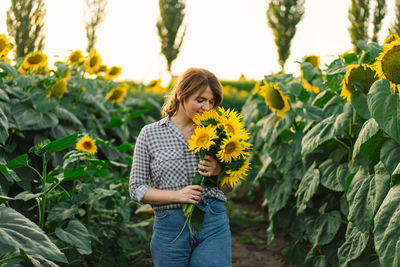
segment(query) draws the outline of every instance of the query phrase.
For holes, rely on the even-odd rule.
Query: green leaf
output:
[[[325,106],[325,105],[334,95],[330,90],[327,90],[320,92],[315,98],[312,103],[312,105],[321,108]]]
[[[7,202],[11,200],[13,200],[15,199],[7,196],[0,195],[0,205]]]
[[[287,143],[278,142],[272,145],[269,149],[269,155],[278,169],[283,173],[287,173],[300,158],[301,142],[303,135],[301,132],[297,132],[291,142]]]
[[[81,169],[68,169],[64,171],[64,176],[62,181],[64,182],[66,181],[75,180],[87,177],[89,177],[89,175],[85,170]]]
[[[58,103],[55,98],[47,98],[45,93],[43,89],[38,87],[36,87],[31,93],[31,100],[34,107],[37,111],[42,112],[47,112],[53,110],[58,104]]]
[[[367,96],[368,107],[370,111],[372,116],[376,121],[381,128],[385,132],[399,143],[400,143],[400,94],[393,94],[392,90],[389,83],[386,79],[382,79],[375,82],[372,86]]]
[[[358,154],[361,150],[361,146],[374,136],[380,130],[379,126],[373,118],[371,118],[365,122],[362,127],[360,131],[357,139],[354,145],[353,154],[352,153],[353,159],[358,155]]]
[[[12,246],[17,249],[22,249],[29,255],[39,255],[44,257],[44,258],[64,263],[69,263],[66,257],[41,229],[34,223],[13,209],[8,207],[0,206],[0,243]]]
[[[400,238],[400,185],[396,185],[390,189],[375,217],[375,227],[373,231],[374,237],[375,248],[380,261],[381,266],[400,266],[400,249],[399,251]]]
[[[363,232],[358,229],[353,223],[350,222],[348,223],[345,237],[345,241],[339,249],[337,253],[338,255],[340,266],[346,267],[349,262],[353,260],[358,258],[362,253],[367,245],[369,237],[369,231]]]
[[[335,236],[341,224],[341,216],[339,211],[335,210],[324,214],[310,215],[306,216],[305,220],[306,226],[306,230],[308,237],[310,241],[314,246],[325,245],[331,242]]]
[[[368,202],[369,188],[371,180],[373,176],[368,174],[367,170],[361,165],[358,171],[352,180],[350,185],[346,196],[349,203],[349,209],[348,220],[355,224],[358,229],[364,232],[368,231],[370,225],[370,221],[373,216],[373,208]]]
[[[303,212],[306,208],[309,201],[313,196],[316,192],[318,188],[320,179],[320,175],[319,170],[315,168],[316,166],[316,162],[314,162],[309,168],[305,174],[304,175],[301,181],[298,189],[295,194],[295,196],[297,199],[297,214],[299,214]]]
[[[363,93],[359,91],[354,91],[351,95],[351,102],[353,106],[357,112],[362,118],[367,119],[371,118],[371,116],[370,112],[368,108],[367,100],[367,96]]]
[[[106,129],[116,128],[120,128],[120,127],[123,123],[122,119],[120,118],[122,117],[117,116],[113,116],[110,121],[111,122],[108,122],[105,126]]]
[[[319,166],[319,169],[321,174],[320,181],[322,185],[331,190],[339,192],[343,192],[345,188],[345,180],[348,174],[348,168],[347,163],[338,164],[337,162],[330,158],[329,158]]]
[[[21,131],[35,130],[39,130],[51,128],[55,127],[59,123],[58,119],[56,115],[52,113],[44,113],[38,112],[34,110],[26,110],[20,114],[18,114],[14,116],[16,123],[18,127]]]
[[[322,143],[335,137],[343,134],[345,130],[349,125],[350,120],[352,115],[352,111],[351,106],[345,105],[344,112],[338,115],[334,114],[320,122],[311,129],[304,137],[302,141],[302,149],[301,153],[304,156],[310,153],[316,149]]]
[[[393,174],[398,167],[399,169],[400,161],[400,156],[399,158],[400,152],[400,144],[393,140],[394,139],[392,139],[386,140],[381,149],[380,156],[381,161],[383,162],[387,170],[390,174]]]
[[[281,132],[288,128],[292,123],[294,117],[293,113],[290,113],[282,118],[279,117],[273,113],[270,113],[268,116],[263,119],[260,120],[257,124],[261,126],[262,128],[260,135],[265,140],[268,145],[272,145],[275,141]]]
[[[78,137],[78,132],[75,133],[60,139],[53,141],[46,145],[45,145],[44,149],[46,149],[50,151],[51,153],[64,150],[74,143],[75,143]]]
[[[22,167],[28,167],[29,165],[28,155],[26,153],[15,158],[7,163],[7,167],[11,169],[16,169]]]
[[[55,221],[60,222],[65,221],[63,220],[74,218],[74,217],[78,212],[78,206],[74,204],[70,203],[64,201],[58,204],[51,209],[49,213],[47,218],[47,222]]]
[[[374,179],[371,180],[370,184],[370,188],[368,198],[368,202],[371,207],[373,214],[375,214],[379,208],[390,188],[390,184],[391,178],[390,174],[387,171],[382,162],[380,162],[374,166],[374,172],[375,170]]]
[[[2,164],[0,164],[0,172],[4,173],[6,175],[10,176],[14,181],[18,182],[22,181],[21,180],[17,174],[13,170],[8,168],[6,165]]]
[[[43,193],[41,192],[34,194],[28,191],[25,191],[20,193],[15,196],[15,199],[18,199],[26,201],[37,198],[38,197],[40,197]]]
[[[0,107],[0,143],[4,145],[5,145],[6,142],[9,136],[8,131],[9,126],[7,117],[4,113],[2,109]]]
[[[55,232],[57,237],[63,241],[69,244],[77,249],[80,254],[88,255],[92,253],[90,235],[86,227],[79,221],[75,220],[71,220],[66,228],[67,229],[56,228]]]
[[[271,217],[277,212],[287,205],[286,204],[291,194],[293,185],[292,179],[288,178],[285,178],[281,180],[272,180],[274,179],[267,180],[267,186],[265,190],[265,194],[268,204],[268,215]]]
[[[66,109],[60,106],[57,106],[55,109],[55,113],[60,120],[65,120],[70,121],[77,125],[82,127],[83,125],[82,123],[73,113]]]
[[[123,152],[129,151],[133,149],[132,146],[132,144],[130,143],[124,143],[120,145],[117,148],[118,151],[122,153]]]
[[[12,76],[13,77],[18,77],[20,75],[18,71],[9,63],[4,61],[0,61],[0,68],[4,70],[4,71],[8,73],[8,75]]]

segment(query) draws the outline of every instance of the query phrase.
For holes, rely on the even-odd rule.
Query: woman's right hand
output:
[[[199,185],[189,185],[180,190],[176,191],[177,192],[177,196],[178,202],[183,203],[188,203],[197,205],[201,198],[202,192],[202,187]]]

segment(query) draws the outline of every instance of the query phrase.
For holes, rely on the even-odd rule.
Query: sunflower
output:
[[[111,99],[112,103],[118,103],[122,101],[124,101],[123,100],[128,88],[125,86],[121,86],[123,87],[114,88],[111,90],[109,92],[105,98],[107,99]]]
[[[320,66],[320,57],[315,55],[309,55],[304,57],[304,62],[306,62],[311,63],[314,68]]]
[[[313,85],[307,81],[305,81],[305,83],[303,85],[304,88],[309,91],[311,90],[316,94],[318,94],[320,92],[320,88],[316,86]]]
[[[3,57],[7,56],[8,53],[11,48],[11,44],[10,44],[9,40],[5,34],[0,34],[0,59],[1,57],[4,61]]]
[[[121,74],[122,70],[122,68],[120,67],[114,66],[108,69],[107,70],[104,78],[107,80],[111,80],[116,78]]]
[[[237,170],[230,170],[232,169],[226,171],[227,176],[223,177],[223,178],[220,183],[221,187],[222,186],[225,184],[231,185],[229,186],[233,188],[242,180],[245,180],[245,176],[247,176],[247,173],[250,168],[250,164],[249,160],[246,160],[241,167]]]
[[[188,140],[189,150],[193,150],[196,153],[200,152],[200,150],[209,150],[211,146],[215,144],[216,143],[212,140],[218,138],[217,134],[216,127],[212,125],[209,125],[205,127],[197,127],[195,130],[195,134],[191,136],[191,140]]]
[[[288,101],[288,97],[281,91],[276,83],[269,83],[262,85],[260,88],[260,93],[264,98],[267,105],[272,111],[276,112],[276,113],[279,117],[283,117],[286,112],[290,110],[290,106]]]
[[[81,50],[76,50],[74,51],[69,55],[68,60],[69,63],[72,68],[74,65],[74,64],[82,62],[84,58],[83,57]]]
[[[200,114],[196,114],[196,115],[193,119],[194,124],[200,126],[204,125],[205,126],[212,125],[210,124],[215,125],[219,123],[220,117],[218,113],[217,113],[215,109],[210,109],[212,110],[204,111],[204,112]]]
[[[374,66],[379,77],[383,79],[387,79],[389,81],[392,88],[396,93],[396,87],[398,92],[400,92],[400,39],[396,39],[398,40],[393,41],[388,45],[387,45],[376,59]]]
[[[11,64],[11,58],[10,60],[7,56],[4,56],[0,57],[0,59],[10,64]]]
[[[102,72],[103,73],[107,72],[108,68],[108,66],[106,65],[102,65],[104,64],[100,65],[100,68],[99,66],[98,72]]]
[[[67,86],[67,82],[68,78],[64,78],[57,80],[52,86],[48,94],[47,93],[47,98],[50,98],[51,95],[55,95],[59,97],[61,99],[63,96],[66,90]]]
[[[225,131],[228,136],[236,136],[243,140],[247,140],[250,138],[249,133],[246,132],[241,121],[235,117],[225,118],[227,117],[222,117],[220,125],[222,125]]]
[[[96,140],[91,138],[92,137],[85,137],[87,136],[83,137],[76,143],[76,149],[82,151],[87,152],[92,155],[96,153],[97,152],[97,148],[96,143],[95,145]]]
[[[100,55],[98,54],[96,49],[92,49],[88,58],[86,59],[85,64],[86,69],[88,73],[93,74],[99,70],[101,63],[102,60],[101,59]]]
[[[250,153],[245,150],[251,147],[251,144],[240,140],[242,139],[238,136],[232,136],[224,140],[220,147],[220,151],[217,153],[217,157],[223,162],[230,162],[237,159],[241,156],[248,156],[249,154]]]
[[[29,70],[36,70],[42,67],[42,68],[46,68],[48,64],[47,61],[47,56],[43,53],[39,51],[37,52],[32,52],[26,55],[22,64],[24,65],[23,68]]]
[[[148,87],[159,87],[161,84],[161,79],[156,79],[158,80],[152,80],[145,86]]]
[[[343,58],[341,59],[346,58],[344,57],[351,53],[351,49],[348,50],[342,54],[339,55],[339,58]]]
[[[362,85],[364,94],[367,94],[369,90],[373,83],[377,80],[375,71],[372,66],[366,65],[356,64],[354,65],[349,65],[345,76],[341,84],[343,85],[342,90],[340,95],[348,102],[351,102],[351,95],[356,89],[355,84]]]
[[[391,33],[393,34],[389,34],[385,39],[383,43],[383,47],[384,47],[388,45],[392,42],[397,40],[400,39],[399,35],[396,33]]]

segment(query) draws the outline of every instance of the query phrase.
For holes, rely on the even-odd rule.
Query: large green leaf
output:
[[[65,201],[58,204],[51,209],[47,218],[47,222],[54,221],[61,222],[67,219],[70,219],[74,217],[78,212],[78,206],[74,204]]]
[[[39,255],[45,258],[59,262],[68,263],[67,258],[59,249],[37,225],[13,209],[8,207],[0,206],[0,243],[15,247],[17,249],[23,249],[28,255]]]
[[[369,188],[371,179],[373,179],[373,176],[368,174],[368,171],[362,166],[361,166],[352,180],[347,192],[346,196],[349,203],[349,209],[348,220],[355,224],[355,225],[359,230],[364,232],[369,230],[370,225],[370,221],[373,216],[373,212],[372,207],[368,201]]]
[[[381,266],[400,266],[400,203],[400,185],[396,185],[390,189],[375,217],[375,227],[373,231],[374,237],[375,248],[380,261]]]
[[[320,181],[320,175],[319,170],[314,167],[316,167],[316,163],[314,162],[309,168],[307,171],[304,175],[301,181],[298,189],[295,194],[295,196],[297,199],[297,214],[299,214],[303,212],[306,208],[309,201],[317,191]]]
[[[278,169],[283,173],[287,173],[300,158],[301,142],[303,135],[301,132],[297,132],[289,143],[278,142],[272,145],[269,150],[269,155]]]
[[[18,182],[22,181],[21,180],[17,174],[11,169],[6,166],[8,165],[0,164],[0,172],[12,178],[14,181]]]
[[[302,141],[302,155],[306,155],[310,153],[316,149],[322,143],[335,137],[343,134],[345,130],[349,125],[350,120],[352,116],[352,110],[351,106],[348,102],[344,107],[344,112],[338,115],[334,114],[320,122],[311,129],[304,137]]]
[[[266,142],[269,145],[273,144],[281,132],[286,129],[291,125],[294,118],[294,117],[293,113],[290,113],[282,118],[279,117],[273,113],[270,113],[268,116],[258,122],[258,123],[262,128],[261,132],[261,136]]]
[[[354,91],[351,95],[351,102],[354,108],[357,112],[362,118],[367,119],[371,118],[371,115],[368,108],[367,102],[367,98],[365,94],[363,92],[359,91]]]
[[[371,207],[373,214],[375,214],[379,208],[390,188],[390,184],[391,178],[390,174],[387,171],[382,162],[379,162],[374,168],[374,179],[371,180],[368,198],[368,202]]]
[[[394,139],[392,139],[386,140],[381,149],[380,156],[381,161],[383,162],[387,170],[390,174],[393,174],[398,167],[399,169],[400,161],[400,156],[399,158],[400,152],[400,144],[393,140]]]
[[[29,166],[28,154],[23,154],[15,158],[7,163],[7,167],[11,169],[16,169],[21,167],[25,167]]]
[[[268,213],[271,218],[275,213],[283,208],[286,204],[291,194],[292,190],[293,183],[291,179],[285,176],[282,180],[275,180],[271,179],[267,181],[267,186],[265,191],[265,195],[267,200],[268,206]],[[268,182],[272,180],[274,182]]]
[[[382,79],[375,82],[372,86],[367,96],[368,107],[370,111],[372,116],[383,130],[390,136],[400,143],[400,94],[393,94],[393,92],[388,81],[386,79]]]
[[[19,76],[19,72],[9,63],[4,61],[0,61],[0,68],[2,69],[10,75],[10,76],[17,77]]]
[[[348,223],[346,232],[345,241],[339,249],[337,253],[339,260],[340,266],[346,267],[349,262],[353,260],[358,258],[362,253],[367,245],[369,237],[369,231],[363,232],[359,230],[356,226],[350,222]]]
[[[323,214],[310,215],[306,216],[305,220],[306,226],[306,231],[310,241],[314,246],[321,245],[325,245],[331,242],[335,236],[341,224],[341,216],[339,211],[335,210],[330,212]]]
[[[358,154],[361,150],[361,146],[374,136],[379,130],[379,126],[373,118],[371,118],[365,122],[362,127],[360,131],[357,139],[354,145],[353,154],[352,153],[353,159],[358,155]]]
[[[58,124],[58,120],[57,116],[51,113],[43,113],[32,110],[26,110],[20,114],[16,114],[14,117],[19,129],[22,131],[31,130],[40,130],[54,127]]]
[[[77,138],[78,138],[78,132],[75,133],[65,137],[51,142],[44,147],[44,149],[46,149],[50,151],[52,153],[57,151],[61,151],[67,148],[71,145],[75,143]]]
[[[0,143],[4,145],[9,136],[8,132],[8,128],[9,128],[7,116],[6,116],[1,108],[0,109]]]
[[[76,220],[71,220],[66,228],[67,229],[56,228],[55,232],[58,238],[76,248],[80,254],[88,255],[92,253],[91,244],[90,234],[84,225],[80,222]]]
[[[83,126],[82,123],[73,113],[66,109],[60,106],[57,106],[55,109],[55,113],[60,120],[66,120],[72,122],[76,125],[81,127]]]
[[[37,111],[42,112],[47,112],[53,110],[58,104],[58,103],[55,98],[52,97],[48,98],[42,88],[37,87],[31,91],[31,100],[34,107]]]
[[[345,181],[346,177],[348,174],[348,168],[347,163],[338,164],[335,160],[329,158],[319,166],[319,169],[321,174],[320,181],[322,185],[331,190],[340,192],[344,191],[345,187]]]

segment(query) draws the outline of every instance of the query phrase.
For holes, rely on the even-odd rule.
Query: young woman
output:
[[[155,266],[169,267],[194,266],[231,266],[231,238],[229,223],[224,204],[226,200],[225,194],[233,190],[227,184],[223,188],[194,185],[190,184],[198,168],[204,170],[199,173],[205,177],[218,175],[222,172],[222,168],[212,156],[207,156],[201,161],[198,155],[189,150],[187,141],[194,133],[195,126],[192,120],[196,115],[219,106],[222,101],[222,87],[216,76],[207,70],[196,68],[189,68],[179,79],[172,93],[163,107],[162,111],[164,118],[157,122],[144,126],[137,139],[135,147],[129,185],[131,198],[139,204],[146,203],[151,204],[155,211],[151,249],[152,256]],[[197,204],[205,213],[201,232],[197,232],[192,226],[192,233],[185,224],[186,219],[181,209],[183,203]]]

